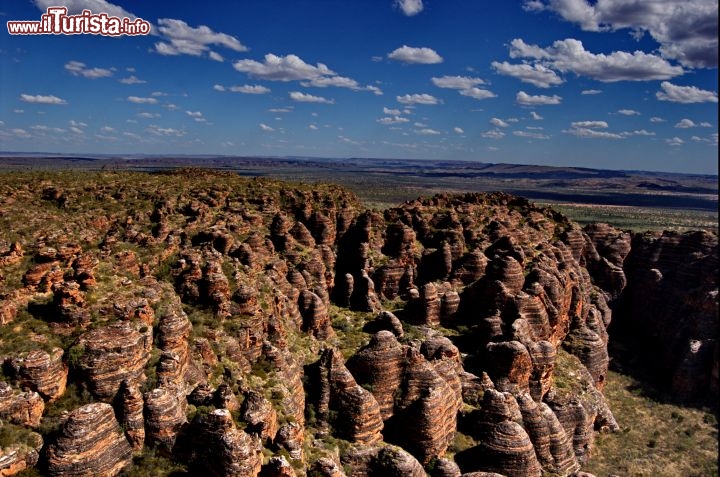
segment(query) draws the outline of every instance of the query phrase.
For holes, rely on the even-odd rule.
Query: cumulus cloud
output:
[[[603,131],[599,131],[595,129],[589,128],[577,127],[573,127],[568,130],[563,130],[563,134],[564,133],[570,134],[580,138],[610,139],[623,139],[623,136],[619,134]]]
[[[502,139],[505,135],[505,133],[497,129],[494,129],[481,133],[482,138],[495,139]]]
[[[446,76],[430,78],[435,86],[442,88],[465,90],[469,89],[478,85],[485,84],[483,80],[479,78],[460,76]]]
[[[418,129],[414,130],[414,133],[420,135],[440,135],[441,133],[442,132],[429,128],[421,128],[423,129]]]
[[[520,137],[525,137],[525,138],[545,140],[550,138],[549,136],[541,133],[532,132],[528,131],[516,130],[518,131],[513,131],[513,135]]]
[[[394,5],[401,10],[404,15],[409,16],[413,16],[418,14],[424,9],[422,0],[395,0]]]
[[[305,62],[297,56],[292,54],[283,57],[272,54],[267,54],[264,58],[264,62],[260,62],[253,60],[241,60],[234,63],[233,65],[236,70],[240,72],[246,73],[252,77],[272,81],[281,81],[310,80],[318,78],[327,75],[331,76],[337,74],[321,63],[314,66]]]
[[[707,122],[696,123],[688,118],[684,118],[677,122],[674,127],[684,129],[690,128],[701,127],[708,128],[713,126]]]
[[[397,116],[390,116],[388,117],[383,117],[377,120],[378,123],[387,125],[394,124],[406,123],[409,122],[409,119],[403,117]]]
[[[172,128],[165,128],[155,125],[151,125],[145,130],[153,135],[160,136],[169,136],[180,137],[185,135],[186,132]]]
[[[259,123],[259,125],[260,129],[266,132],[271,132],[275,131],[275,129],[263,123]]]
[[[655,136],[655,132],[650,132],[644,129],[640,129],[642,130],[637,130],[620,133],[624,136]]]
[[[670,139],[666,139],[666,143],[671,146],[678,147],[676,146],[680,146],[685,143],[684,142],[681,138],[678,137],[674,137]]]
[[[61,105],[67,104],[67,101],[56,96],[50,95],[38,95],[20,94],[20,100],[24,102],[38,104]]]
[[[660,117],[651,117],[649,122],[656,123],[666,122],[666,120]]]
[[[146,97],[130,96],[126,99],[130,102],[138,104],[157,104],[158,100],[156,98],[152,97]]]
[[[209,58],[215,61],[220,62],[224,62],[224,57],[218,53],[214,51],[209,51],[209,55],[208,53]]]
[[[553,105],[557,105],[561,103],[562,99],[560,96],[556,95],[551,96],[541,95],[530,95],[524,92],[525,91],[521,91],[516,94],[516,101],[520,104],[526,106]]]
[[[581,91],[581,95],[595,95],[600,94],[603,92],[601,90],[593,89],[587,89],[589,90],[585,90]]]
[[[486,89],[478,88],[477,85],[486,84],[483,80],[479,78],[459,76],[444,76],[442,77],[433,77],[432,81],[435,86],[442,88],[458,90],[459,94],[481,100],[496,97],[494,93]]]
[[[95,79],[112,76],[114,72],[110,69],[100,68],[87,68],[85,63],[77,61],[70,61],[63,67],[74,76],[81,76],[90,79]]]
[[[295,101],[300,102],[312,103],[329,104],[334,104],[334,100],[322,97],[295,91],[289,93],[290,98]]]
[[[591,78],[603,82],[661,80],[668,79],[684,74],[684,69],[679,66],[674,66],[662,57],[638,51],[632,53],[617,51],[607,54],[601,53],[597,54],[587,51],[580,40],[568,38],[569,39],[555,41],[552,46],[545,48],[525,43],[522,39],[515,39],[511,41],[510,54],[511,58],[526,58],[546,67],[564,73],[571,72],[577,75]]]
[[[511,64],[507,62],[501,62],[493,61],[492,66],[496,72],[503,75],[514,77],[525,83],[529,83],[541,88],[547,88],[561,84],[565,81],[554,71],[539,63],[533,65],[527,64]]]
[[[396,49],[386,55],[389,59],[408,64],[433,64],[442,63],[443,59],[437,52],[430,48],[424,47],[418,48],[405,45]]]
[[[249,49],[233,36],[223,33],[215,32],[207,26],[192,27],[182,20],[162,18],[158,20],[158,31],[164,40],[155,44],[155,51],[160,54],[173,56],[182,54],[194,56],[200,56],[207,52],[210,58],[217,61],[222,61],[222,57],[217,53],[210,51],[209,45],[221,46],[237,52],[245,52]]]
[[[491,125],[493,125],[497,127],[505,128],[510,127],[508,123],[498,118],[493,117],[489,121]]]
[[[541,120],[544,118],[536,112],[535,111],[531,111],[530,114],[532,119],[535,120]]]
[[[642,114],[638,111],[630,109],[621,109],[617,111],[617,113],[626,116],[635,116],[640,115]]]
[[[487,99],[497,97],[497,95],[489,90],[488,90],[475,87],[459,91],[459,94],[473,98],[479,100]]]
[[[406,94],[402,96],[396,96],[396,100],[401,103],[407,105],[413,105],[417,104],[428,105],[436,105],[440,103],[439,99],[431,95],[423,93],[424,94]]]
[[[718,103],[718,97],[717,92],[700,89],[694,86],[679,86],[665,81],[660,84],[663,91],[656,92],[656,97],[660,100],[687,104],[692,103],[700,103],[707,102]]]
[[[383,113],[387,115],[396,115],[396,116],[401,114],[401,111],[398,109],[393,109],[385,107],[383,107]]]
[[[712,0],[654,1],[602,0],[590,3],[586,0],[531,0],[525,2],[524,6],[527,11],[535,11],[550,10],[560,15],[563,19],[580,25],[584,31],[611,31],[627,29],[638,39],[646,33],[660,44],[660,52],[665,58],[674,59],[689,67],[718,67],[718,9],[717,2]]]
[[[576,122],[572,122],[570,127],[577,128],[586,128],[590,129],[601,128],[608,128],[608,123],[604,121],[580,121]]]
[[[460,134],[464,134],[464,130],[462,128],[458,127],[454,127],[453,130],[455,133]]]
[[[140,79],[133,75],[129,76],[130,77],[120,79],[119,82],[123,84],[129,84],[127,85],[136,84],[142,84],[146,83],[146,81]]]
[[[260,85],[246,85],[232,86],[226,87],[222,85],[217,84],[213,86],[214,90],[222,92],[227,91],[236,93],[249,94],[253,94],[257,95],[270,93],[272,91],[270,89],[264,86]]]

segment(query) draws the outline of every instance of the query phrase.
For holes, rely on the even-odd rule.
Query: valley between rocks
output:
[[[608,329],[641,339],[635,354],[651,358],[653,375],[682,401],[695,402],[717,395],[717,235],[706,232],[633,235],[601,224],[581,227],[554,211],[507,194],[436,195],[382,211],[365,209],[353,194],[336,186],[292,184],[193,169],[150,174],[53,172],[4,174],[0,183],[0,332],[2,448],[0,476],[32,471],[51,476],[131,474],[153,461],[163,476],[173,472],[228,476],[492,476],[584,475],[597,434],[621,430],[603,393],[608,373]],[[611,327],[613,310],[624,319]]]

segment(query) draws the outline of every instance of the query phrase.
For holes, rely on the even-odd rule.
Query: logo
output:
[[[67,7],[56,6],[47,8],[46,13],[42,15],[40,21],[7,21],[8,34],[15,35],[65,35],[86,34],[107,36],[138,35],[148,35],[151,30],[151,24],[141,18],[131,19],[127,17],[122,18],[110,16],[106,13],[93,14],[90,10],[84,9],[80,15],[67,15]]]

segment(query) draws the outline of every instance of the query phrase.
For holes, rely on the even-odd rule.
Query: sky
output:
[[[198,154],[252,156],[365,157],[471,161],[718,174],[718,0],[325,0],[150,1],[132,0],[5,0],[0,5],[2,21],[39,21],[51,6],[66,6],[70,16],[82,11],[150,22],[149,35],[12,35],[4,25],[0,36],[0,151],[90,154]]]

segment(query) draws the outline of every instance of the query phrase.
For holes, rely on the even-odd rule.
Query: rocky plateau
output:
[[[155,173],[18,173],[0,186],[0,431],[15,438],[0,450],[0,476],[32,470],[50,476],[142,475],[150,461],[166,475],[257,476],[466,476],[586,476],[596,434],[620,430],[603,392],[616,336],[620,349],[646,361],[655,379],[683,403],[718,399],[718,238],[711,232],[633,234],[599,223],[582,228],[555,211],[505,193],[448,195],[420,198],[383,211],[365,209],[353,194],[336,186],[291,184],[200,169]]]

